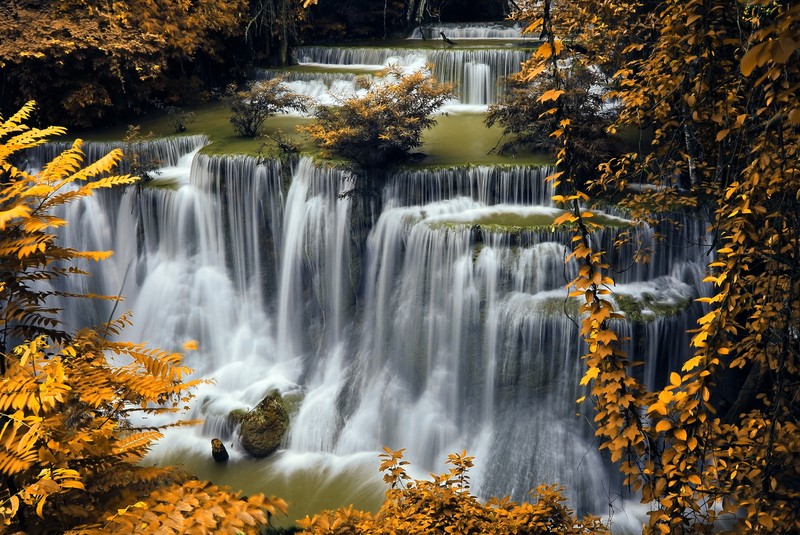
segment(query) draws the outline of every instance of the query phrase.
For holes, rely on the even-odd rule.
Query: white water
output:
[[[454,84],[457,97],[444,111],[467,111],[484,110],[487,105],[497,102],[504,89],[506,76],[519,71],[521,62],[531,53],[527,50],[510,48],[478,49],[402,49],[373,47],[351,48],[336,48],[316,46],[299,47],[295,54],[301,66],[348,71],[379,72],[393,65],[407,71],[419,70],[429,63],[433,65],[433,74],[439,82]],[[290,72],[289,77],[294,90],[319,98],[323,86],[336,95],[341,92],[355,92],[355,81],[334,80],[326,73],[315,79],[305,72],[297,81]]]
[[[509,25],[495,23],[475,24],[444,23],[423,26],[415,28],[409,39],[415,39],[436,40],[441,38],[440,31],[452,40],[465,40],[478,39],[482,40],[493,39],[533,39],[531,35],[523,35],[521,26],[517,24]]]

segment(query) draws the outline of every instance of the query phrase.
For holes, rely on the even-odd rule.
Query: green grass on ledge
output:
[[[554,208],[495,206],[477,210],[471,216],[469,210],[465,213],[453,214],[452,218],[446,217],[438,217],[430,225],[451,227],[462,226],[478,226],[488,231],[507,232],[548,228],[552,227],[556,218],[563,214],[564,210]],[[618,228],[629,227],[631,222],[625,219],[613,216],[600,212],[592,212],[596,215],[591,218],[591,222],[604,227]]]
[[[437,126],[423,133],[423,144],[417,151],[424,154],[425,158],[408,165],[414,168],[463,166],[468,165],[546,165],[551,162],[545,154],[523,153],[515,157],[498,155],[491,150],[497,145],[503,133],[499,127],[487,128],[483,122],[484,114],[465,113],[437,116]],[[143,136],[151,132],[156,137],[203,134],[209,137],[211,144],[203,149],[203,153],[215,155],[232,154],[244,154],[258,156],[269,156],[275,153],[275,143],[267,137],[256,138],[244,138],[235,134],[229,121],[230,111],[223,103],[215,103],[192,110],[195,115],[193,120],[186,125],[186,131],[176,135],[168,115],[160,114],[143,117],[131,122],[140,126]],[[311,119],[292,116],[278,116],[267,119],[262,130],[266,137],[279,131],[296,142],[303,154],[321,158],[320,152],[308,136],[297,132],[296,126],[309,123]],[[118,141],[125,137],[128,124],[81,132],[71,132],[75,136],[90,141]]]

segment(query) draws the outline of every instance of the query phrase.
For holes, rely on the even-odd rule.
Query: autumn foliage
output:
[[[240,30],[245,20],[246,1],[242,0],[215,0],[177,1],[129,0],[109,2],[98,0],[17,0],[0,6],[0,73],[4,82],[0,88],[0,109],[15,109],[34,98],[47,119],[71,125],[86,126],[119,119],[146,108],[149,101],[157,98],[168,103],[177,103],[198,95],[212,82],[214,73],[232,74],[219,61],[227,37]]]
[[[566,535],[609,533],[598,518],[590,516],[575,520],[573,511],[564,504],[565,499],[558,487],[541,485],[532,494],[532,501],[520,504],[505,498],[493,498],[484,503],[470,493],[469,469],[473,466],[473,459],[464,452],[448,455],[447,463],[452,466],[447,473],[432,474],[430,480],[414,480],[406,471],[407,461],[402,460],[404,450],[394,451],[385,447],[380,468],[384,473],[384,480],[390,487],[386,493],[386,499],[378,512],[374,513],[355,510],[352,506],[324,512],[300,521],[299,525],[310,535],[387,535],[391,534],[424,535],[476,535],[490,533],[494,535],[527,535],[556,533]]]
[[[790,2],[717,0],[717,2],[523,2],[518,16],[547,41],[524,68],[523,77],[542,86],[537,102],[550,105],[537,120],[558,119],[552,134],[557,168],[552,177],[566,192],[555,199],[571,210],[561,220],[575,228],[572,257],[580,263],[579,276],[571,282],[572,295],[582,300],[582,334],[590,350],[584,357],[588,370],[581,383],[591,385],[590,400],[600,446],[620,468],[629,487],[641,493],[643,502],[652,504],[646,533],[708,533],[725,529],[739,533],[797,533],[800,529],[800,346],[797,329],[800,312],[799,198],[800,106],[796,97],[800,84],[800,6]],[[705,281],[713,288],[691,339],[692,357],[670,373],[665,387],[653,391],[637,380],[632,364],[648,355],[627,355],[615,326],[613,267],[593,240],[594,225],[584,207],[611,197],[640,221],[653,223],[678,211],[705,219],[715,245]],[[630,127],[642,135],[634,147],[602,163],[588,183],[580,175],[580,150],[592,141],[582,137],[568,104],[564,69],[581,65],[602,68],[609,78],[605,95],[619,107],[610,131]]]
[[[34,108],[30,103],[8,119],[0,119],[0,264],[4,279],[0,280],[0,328],[3,332],[0,418],[0,532],[53,533],[254,533],[287,506],[282,500],[256,495],[247,499],[171,467],[150,467],[139,464],[153,442],[161,437],[166,425],[146,424],[145,416],[183,410],[199,380],[190,378],[191,370],[182,364],[183,355],[116,340],[130,320],[127,315],[95,329],[72,332],[59,323],[58,310],[49,304],[54,295],[35,282],[85,275],[69,265],[77,258],[101,260],[111,252],[83,252],[60,246],[53,231],[68,223],[52,214],[54,209],[92,194],[99,187],[123,187],[137,178],[112,174],[122,154],[116,150],[91,165],[83,166],[80,140],[34,175],[15,166],[12,160],[24,150],[42,143],[61,128],[31,129],[24,124]],[[184,349],[195,349],[192,341]]]
[[[421,70],[410,73],[403,73],[396,67],[391,67],[384,80],[372,84],[364,96],[354,95],[343,99],[335,105],[317,107],[314,113],[315,121],[310,125],[301,129],[309,134],[322,149],[331,155],[343,157],[354,162],[362,168],[374,168],[384,164],[402,161],[408,158],[411,151],[421,145],[421,137],[424,130],[432,128],[437,122],[431,115],[447,100],[453,96],[451,85],[437,83],[428,70]]]

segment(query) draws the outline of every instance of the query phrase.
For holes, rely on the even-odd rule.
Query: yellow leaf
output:
[[[758,515],[758,523],[767,528],[768,529],[773,529],[774,525],[772,517],[768,513],[764,512],[760,512]]]
[[[698,324],[703,325],[709,324],[715,320],[718,314],[718,310],[713,310],[707,314],[703,316],[697,320]]]
[[[670,373],[670,384],[674,386],[679,386],[681,383],[681,375],[675,372]]]
[[[36,513],[40,518],[44,518],[43,509],[45,504],[46,498],[46,496],[40,500],[37,505],[36,509]]]
[[[541,45],[537,50],[533,56],[545,59],[550,57],[552,54],[552,48],[550,44],[546,42]]]
[[[688,436],[686,430],[682,429],[675,429],[674,434],[675,438],[682,441],[686,441],[686,440]]]
[[[694,22],[702,18],[702,16],[698,14],[693,14],[695,15],[692,15],[687,18],[687,25],[690,25]]]
[[[8,222],[15,218],[22,218],[27,217],[31,214],[31,209],[25,205],[18,205],[8,210],[4,211],[0,211],[0,230],[5,229]]]
[[[731,129],[723,129],[718,132],[716,136],[716,141],[719,142],[723,140],[729,133]]]
[[[589,381],[593,379],[598,376],[600,370],[596,367],[590,367],[587,372],[581,380],[579,385],[585,385],[589,383]]]
[[[523,30],[523,33],[532,33],[536,31],[542,26],[543,22],[543,18],[539,18],[535,20],[530,24],[530,25]]]
[[[197,351],[199,346],[198,347],[198,342],[195,340],[189,340],[184,343],[182,347],[186,351]]]
[[[783,37],[771,42],[771,56],[773,61],[778,64],[784,64],[796,50],[798,46],[796,42],[791,37]]]
[[[553,221],[553,225],[556,226],[560,225],[566,222],[570,223],[575,221],[578,219],[570,212],[566,212],[560,216]]]
[[[702,362],[703,358],[702,356],[696,356],[686,361],[682,367],[682,371],[689,371],[698,366]]]
[[[663,432],[669,430],[672,426],[670,421],[668,420],[662,420],[657,423],[655,428],[656,432]]]

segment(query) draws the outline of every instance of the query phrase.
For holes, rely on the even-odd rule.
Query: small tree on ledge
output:
[[[316,119],[311,125],[299,128],[311,135],[318,146],[333,155],[340,156],[352,161],[362,168],[375,168],[384,164],[402,161],[408,158],[412,150],[420,146],[422,131],[434,126],[437,122],[431,116],[443,103],[454,96],[451,84],[440,84],[431,76],[430,68],[404,75],[397,67],[391,67],[388,74],[389,82],[371,84],[365,96],[355,96],[345,99],[338,106],[318,106],[314,114]]]
[[[235,87],[229,87],[225,98],[232,112],[230,121],[235,132],[239,135],[245,137],[256,137],[264,121],[268,118],[286,110],[305,112],[309,104],[308,97],[293,92],[285,85],[283,78],[279,77],[269,80],[255,82],[245,91],[236,91]]]

